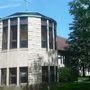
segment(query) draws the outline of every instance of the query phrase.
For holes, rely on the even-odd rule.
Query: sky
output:
[[[70,27],[69,25],[72,21],[72,17],[69,13],[69,9],[70,7],[68,5],[69,2],[73,0],[0,0],[0,17],[2,18],[17,12],[21,12],[26,10],[27,8],[26,9],[26,5],[25,1],[28,1],[28,11],[33,12],[38,12],[54,19],[55,21],[56,19],[57,25],[57,35],[62,37],[66,38],[70,37],[68,35],[70,32],[69,27]]]

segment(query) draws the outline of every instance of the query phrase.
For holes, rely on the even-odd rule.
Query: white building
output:
[[[57,60],[56,41],[56,21],[48,17],[36,12],[19,12],[21,13],[16,13],[4,18],[0,20],[0,85],[10,86],[11,85],[19,86],[23,84],[27,84],[28,83],[29,85],[34,84],[36,84],[44,82],[55,82],[57,78],[57,72],[56,74],[57,68]]]

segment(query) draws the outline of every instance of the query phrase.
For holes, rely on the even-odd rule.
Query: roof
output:
[[[67,40],[64,38],[59,36],[58,35],[56,39],[57,45],[57,49],[60,50],[65,50],[66,47],[68,47]]]
[[[10,15],[4,18],[5,19],[16,17],[27,16],[34,17],[38,17],[48,19],[53,21],[56,22],[55,20],[40,13],[36,12],[17,12],[15,13]]]

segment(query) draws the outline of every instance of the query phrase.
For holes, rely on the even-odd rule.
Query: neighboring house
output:
[[[69,53],[66,49],[68,46],[68,44],[65,38],[58,36],[57,37],[56,41],[57,43],[58,56],[58,68],[62,67],[66,67],[64,66],[69,63],[67,63],[69,58]],[[90,68],[86,68],[85,70],[85,74],[86,76],[90,76]],[[80,66],[79,71],[80,76],[83,76],[83,68],[81,67]]]
[[[65,62],[67,54],[66,47],[67,49],[68,45],[65,38],[58,36],[57,35],[56,43],[57,41],[57,45],[58,55],[58,67],[65,67]]]
[[[56,82],[57,80],[57,59],[56,40],[56,25],[57,27],[56,21],[51,18],[48,17],[36,12],[17,12],[19,13],[15,13],[7,17],[1,19],[0,22],[0,85],[11,86],[13,85],[18,86],[27,84],[29,85],[34,84],[38,84],[44,82]]]

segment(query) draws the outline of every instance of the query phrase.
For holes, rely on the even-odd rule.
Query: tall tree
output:
[[[71,53],[72,52],[70,55],[70,61],[69,61],[72,67],[76,68],[77,69],[81,67],[83,70],[83,76],[85,76],[85,70],[86,68],[90,68],[90,0],[73,0],[73,1],[69,3],[70,7],[70,14],[73,15],[73,21],[71,25],[70,23],[70,27],[71,33],[69,35],[69,40],[68,38],[69,43],[69,47]]]

